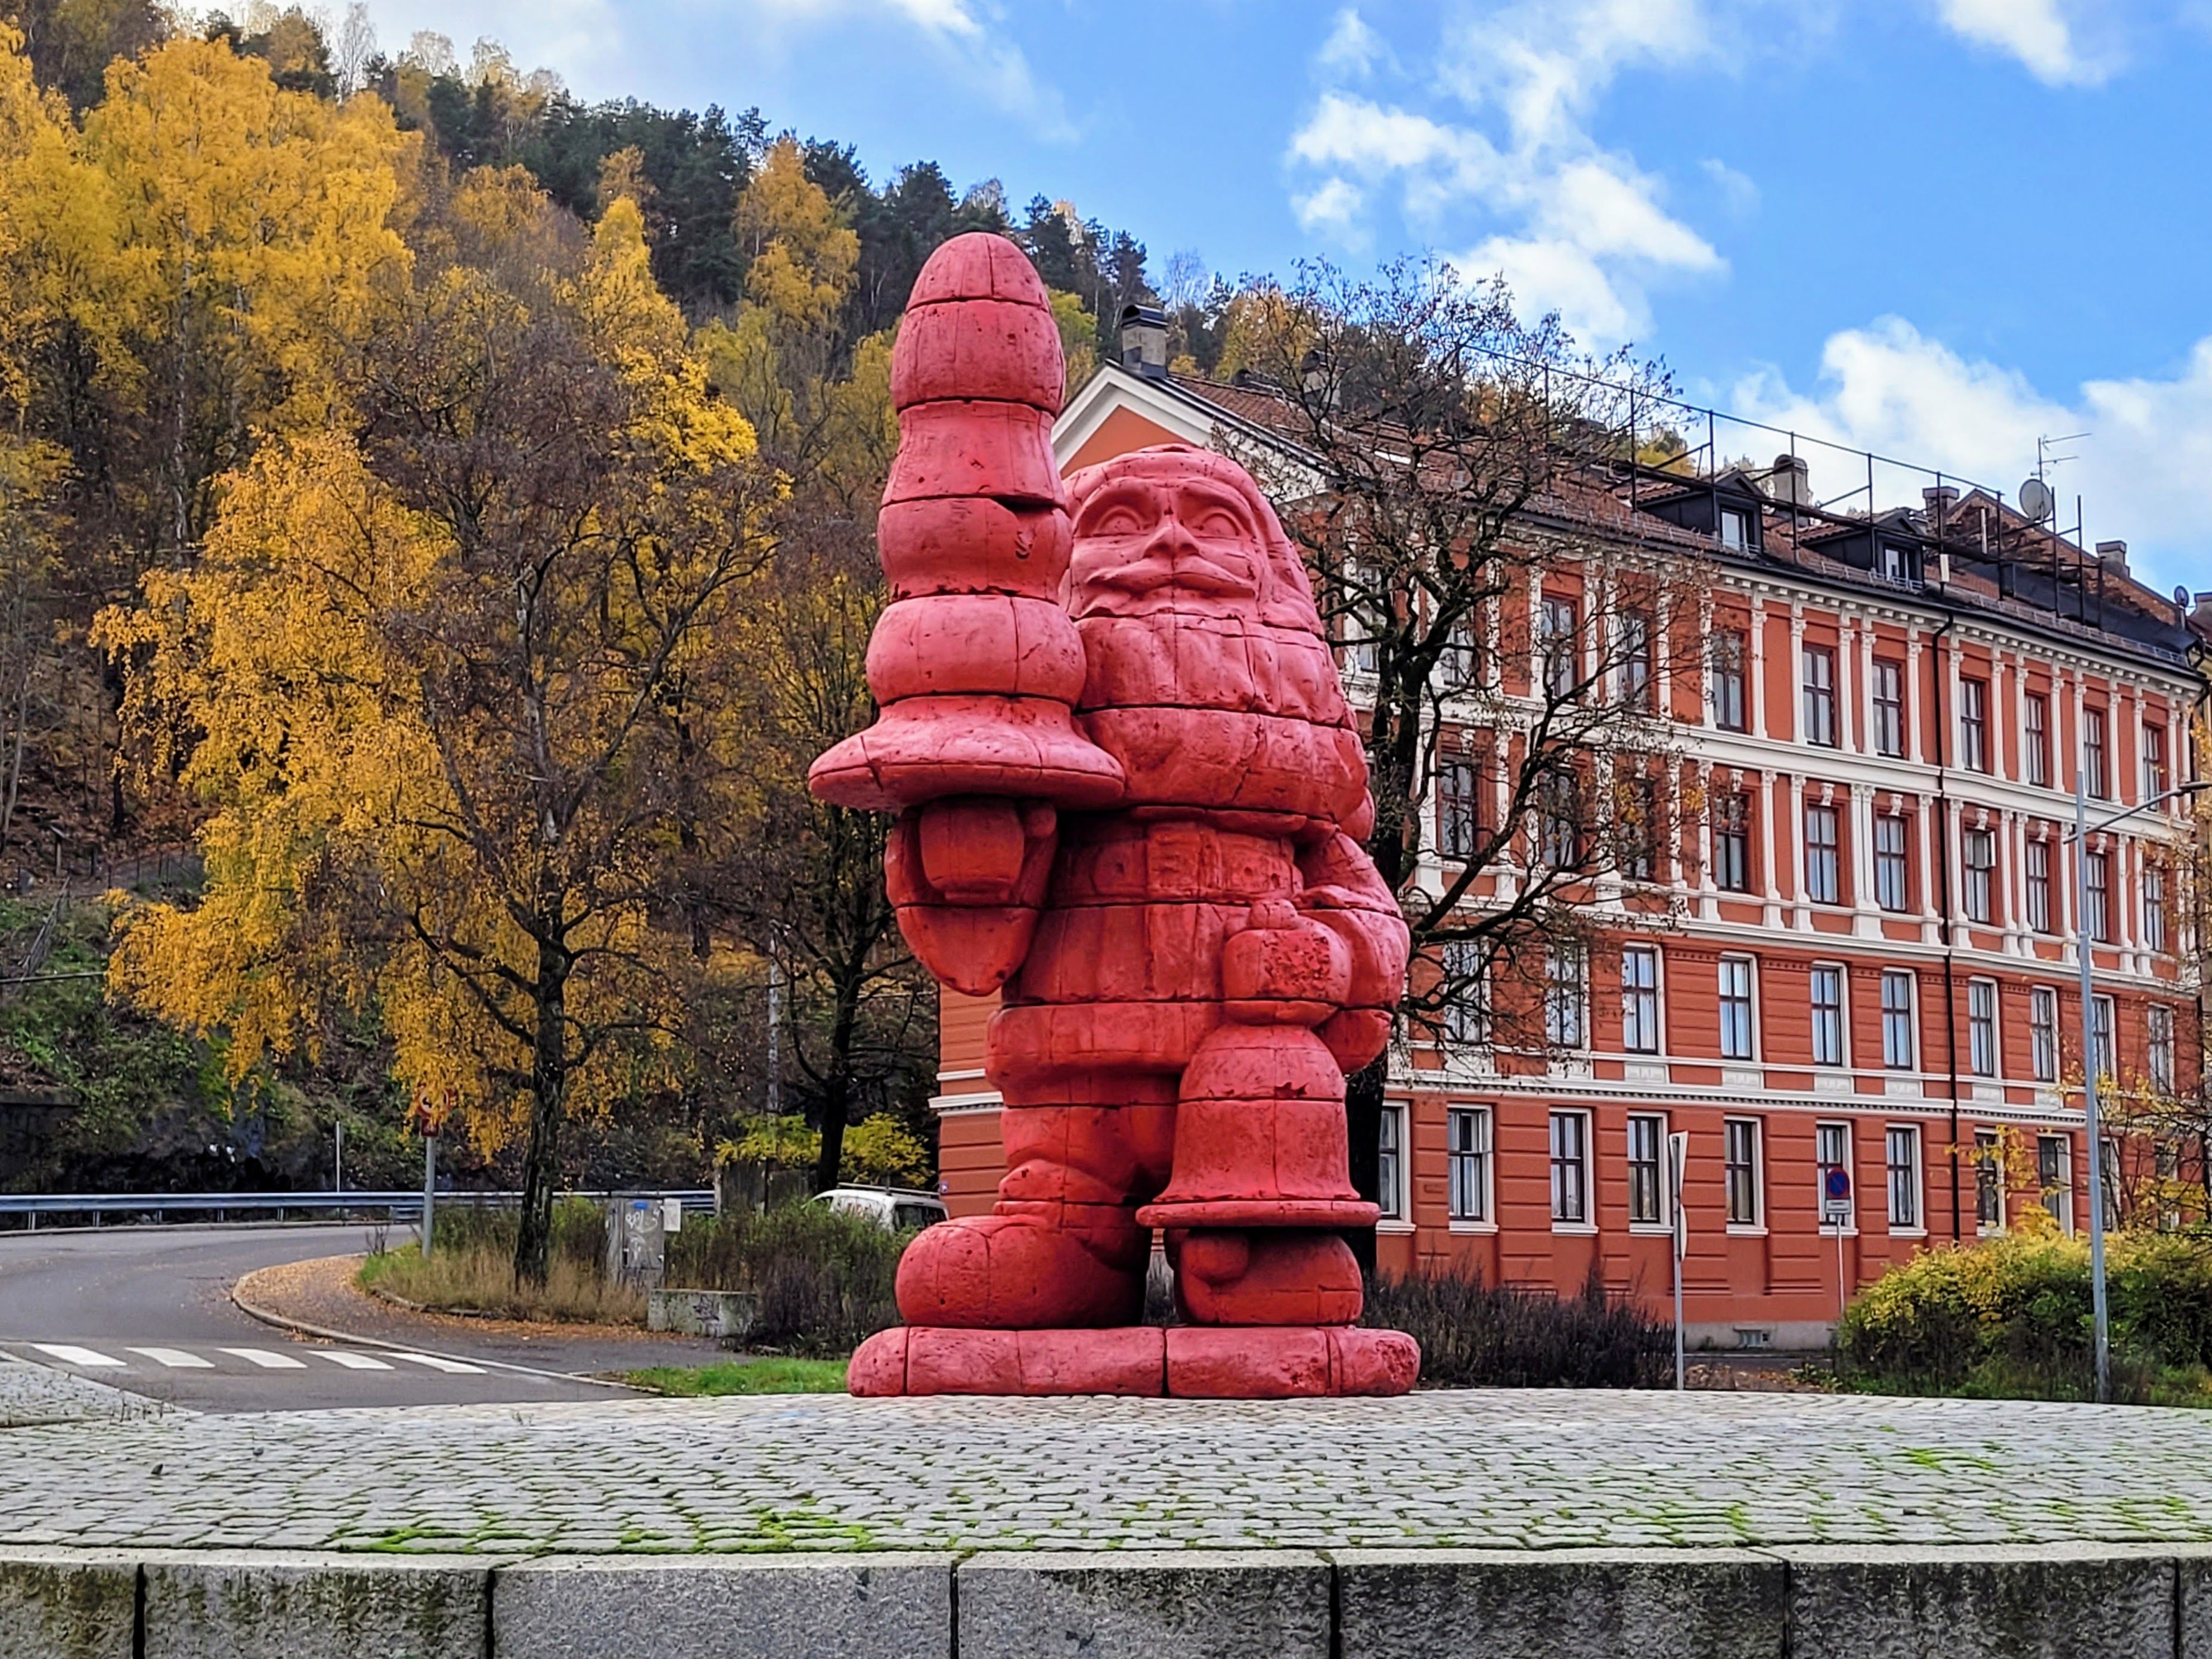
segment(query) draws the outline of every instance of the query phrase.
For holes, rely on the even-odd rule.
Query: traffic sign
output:
[[[1847,1204],[1851,1195],[1851,1180],[1848,1170],[1839,1165],[1828,1169],[1824,1178],[1824,1195],[1831,1204]]]

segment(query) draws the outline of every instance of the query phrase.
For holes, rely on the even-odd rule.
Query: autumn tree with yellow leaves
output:
[[[711,395],[680,317],[653,284],[635,205],[611,205],[573,275],[546,267],[525,278],[459,258],[423,270],[362,337],[324,430],[276,440],[230,478],[198,563],[149,576],[143,606],[105,618],[102,641],[145,665],[131,679],[129,713],[139,732],[176,744],[184,780],[213,810],[202,835],[209,880],[197,908],[149,907],[130,920],[112,971],[119,989],[179,1024],[229,1033],[234,1068],[313,1039],[319,998],[335,992],[378,1011],[393,1035],[398,1069],[416,1088],[466,1103],[470,1133],[492,1142],[520,1130],[526,1146],[517,1278],[544,1281],[563,1127],[574,1101],[618,1096],[627,1076],[672,1063],[690,927],[678,904],[698,824],[743,817],[727,744],[698,739],[738,683],[740,599],[771,549],[763,515],[774,490],[745,421]],[[456,191],[446,245],[489,246],[540,231],[497,179]]]

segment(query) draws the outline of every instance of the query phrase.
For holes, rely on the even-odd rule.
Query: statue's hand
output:
[[[885,851],[886,888],[909,945],[933,977],[964,993],[981,995],[997,990],[1025,958],[1057,848],[1057,815],[1049,805],[986,797],[954,797],[907,809],[894,823]]]

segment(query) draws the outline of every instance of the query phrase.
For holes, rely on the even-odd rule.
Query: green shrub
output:
[[[688,1288],[751,1291],[756,1297],[756,1320],[749,1344],[811,1355],[842,1355],[873,1333],[899,1322],[893,1291],[896,1263],[909,1234],[889,1233],[866,1218],[833,1212],[823,1206],[805,1204],[757,1214],[741,1213],[691,1221],[667,1241],[666,1283]]]
[[[1838,1330],[1838,1375],[1854,1386],[1887,1392],[2071,1399],[2089,1398],[2094,1380],[2092,1297],[2087,1241],[2047,1231],[1930,1249],[1869,1285],[1847,1310]],[[2113,1397],[2141,1402],[2194,1395],[2212,1358],[2212,1240],[2195,1236],[2118,1234],[2107,1241],[2107,1274]]]
[[[1473,1267],[1462,1263],[1443,1273],[1373,1280],[1367,1288],[1364,1323],[1406,1331],[1422,1348],[1421,1382],[1429,1387],[1562,1387],[1662,1388],[1673,1382],[1674,1331],[1671,1323],[1650,1318],[1629,1299],[1612,1297],[1595,1272],[1578,1296],[1562,1297],[1527,1286],[1488,1285]]]

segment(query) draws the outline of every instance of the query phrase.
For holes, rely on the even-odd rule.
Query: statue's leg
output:
[[[1134,1221],[1136,1206],[1157,1189],[1171,1138],[1171,1107],[1097,1103],[1006,1105],[1000,1119],[1009,1164],[992,1212],[930,1227],[910,1244],[898,1268],[897,1297],[902,1316],[912,1325],[1010,1329],[1128,1325],[1141,1319],[1144,1277],[1152,1236]]]

